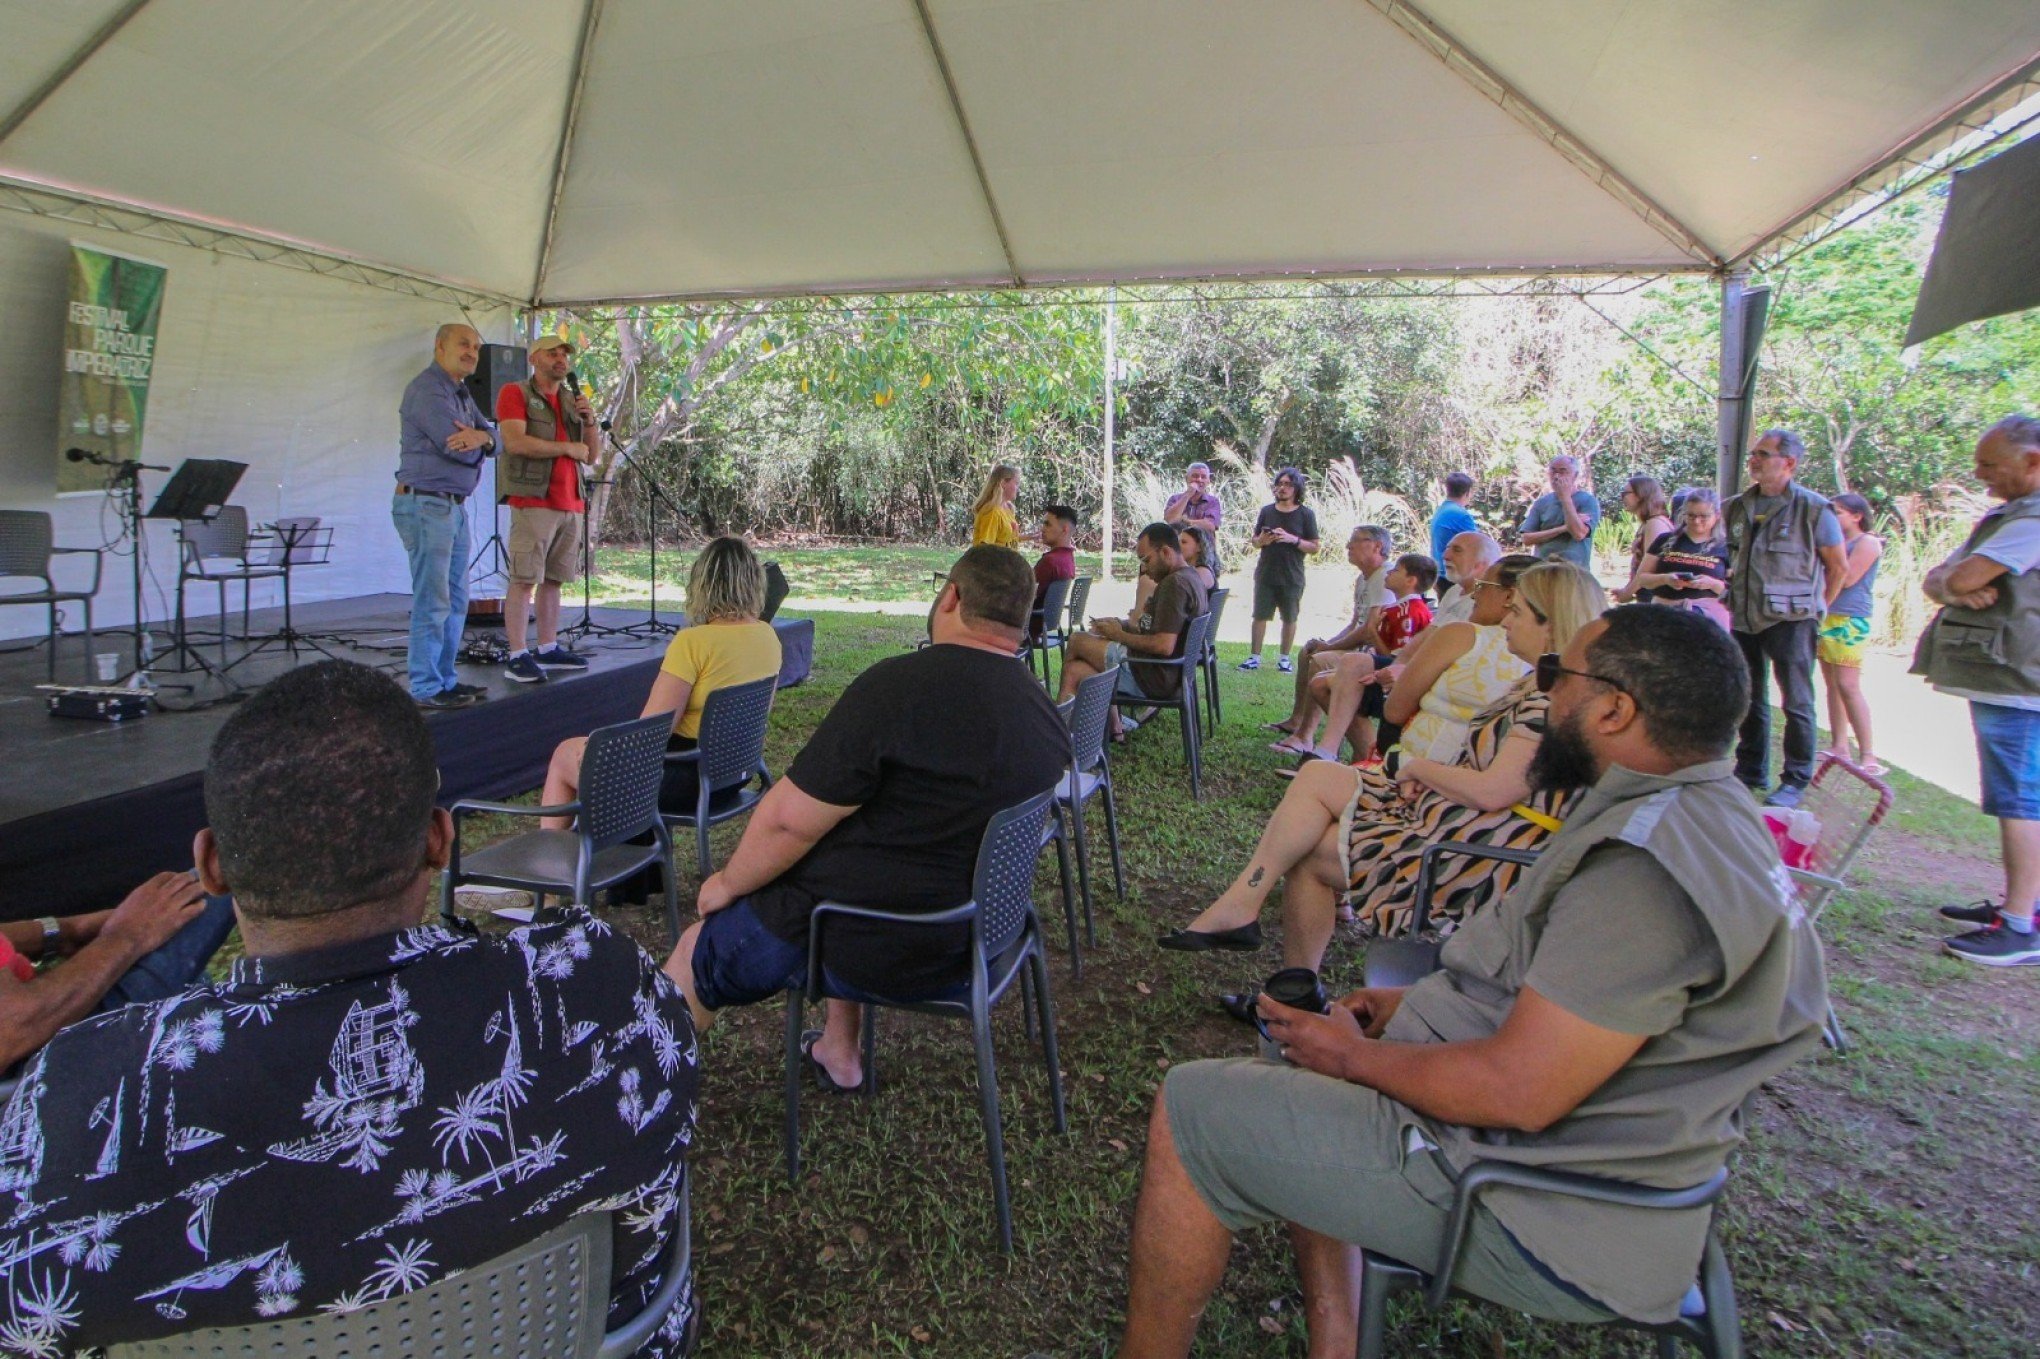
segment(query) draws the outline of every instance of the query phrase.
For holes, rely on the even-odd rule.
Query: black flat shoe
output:
[[[1221,1010],[1236,1021],[1251,1025],[1254,1017],[1250,1007],[1255,999],[1255,993],[1243,993],[1226,992],[1218,994],[1218,1002]]]
[[[863,1085],[844,1085],[837,1082],[818,1058],[814,1056],[812,1049],[822,1035],[821,1030],[807,1030],[801,1035],[800,1048],[803,1057],[819,1088],[826,1094],[844,1096],[861,1093]]]
[[[1260,924],[1257,920],[1237,928],[1214,932],[1202,932],[1186,929],[1177,930],[1159,937],[1157,943],[1161,948],[1187,952],[1202,952],[1218,950],[1235,951],[1256,951],[1262,946],[1262,934]]]

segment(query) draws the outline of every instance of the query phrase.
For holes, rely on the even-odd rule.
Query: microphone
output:
[[[570,368],[565,375],[565,381],[573,395],[578,399],[583,395],[576,371]],[[605,418],[597,421],[600,429],[606,432],[610,431],[613,423]]]
[[[94,452],[74,447],[66,450],[65,458],[73,463],[88,462],[98,465],[111,465],[114,461]]]

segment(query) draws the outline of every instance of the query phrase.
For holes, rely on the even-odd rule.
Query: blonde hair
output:
[[[1004,483],[1019,476],[1019,468],[1010,465],[998,464],[992,468],[980,493],[972,508],[973,517],[1000,500],[1000,489]]]
[[[752,547],[741,537],[721,535],[708,542],[694,560],[689,572],[686,594],[687,621],[691,625],[717,621],[755,621],[764,610],[765,579],[762,565]]]
[[[1607,599],[1602,586],[1589,572],[1571,562],[1547,562],[1522,573],[1515,583],[1515,594],[1548,628],[1548,650],[1555,652],[1562,651],[1575,634],[1607,610]]]

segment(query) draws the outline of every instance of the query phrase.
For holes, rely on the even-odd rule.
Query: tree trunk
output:
[[[1253,463],[1256,469],[1263,472],[1267,470],[1269,454],[1281,420],[1288,410],[1292,408],[1296,399],[1293,393],[1285,389],[1278,398],[1274,409],[1264,421],[1255,442],[1253,453]]]

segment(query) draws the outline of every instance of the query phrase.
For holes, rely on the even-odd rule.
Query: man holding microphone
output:
[[[550,669],[586,669],[588,660],[557,642],[561,586],[578,578],[583,493],[581,468],[594,462],[599,450],[589,434],[597,427],[592,407],[573,380],[571,393],[562,389],[563,380],[572,379],[573,344],[560,335],[535,338],[529,346],[531,378],[502,389],[495,404],[504,453],[498,468],[498,496],[511,506],[508,585],[504,615],[509,657],[505,676],[518,683],[543,683]],[[537,649],[527,648],[527,613],[536,597]]]
[[[497,437],[464,384],[479,363],[481,339],[474,327],[450,322],[436,332],[433,361],[407,385],[400,403],[400,459],[391,516],[408,555],[413,592],[408,649],[408,687],[416,703],[427,709],[460,708],[478,700],[485,690],[458,682],[455,663],[466,621],[470,543],[465,503],[477,484],[482,460],[497,449]]]

